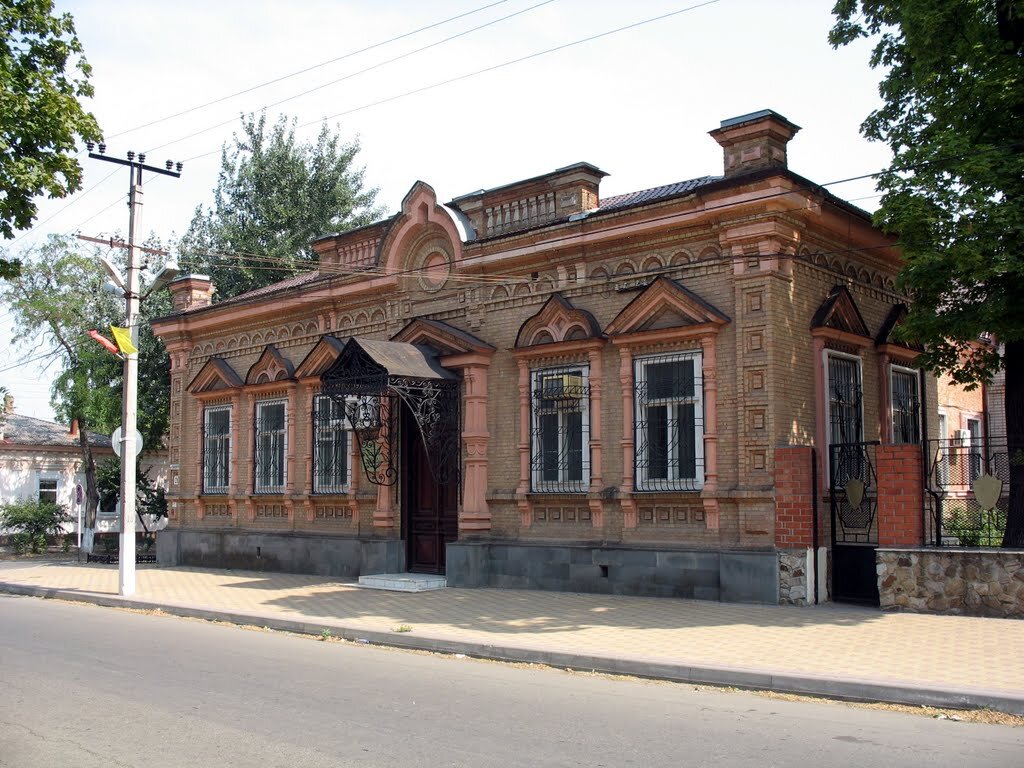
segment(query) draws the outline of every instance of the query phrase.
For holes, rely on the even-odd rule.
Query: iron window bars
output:
[[[255,442],[254,459],[254,492],[258,494],[283,493],[285,489],[286,477],[286,430],[287,406],[285,400],[257,401],[255,411],[254,438]]]
[[[634,459],[637,491],[700,490],[704,482],[704,431],[702,355],[699,351],[639,358],[634,361],[635,402],[634,411]]]
[[[348,491],[350,483],[350,438],[344,400],[318,395],[314,400],[313,423],[314,427],[313,476],[313,492],[321,494],[344,493]]]
[[[231,410],[229,406],[206,408],[204,413],[203,456],[203,492],[209,494],[227,494],[229,487]]]
[[[920,415],[919,379],[916,371],[893,366],[891,370],[891,387],[892,431],[894,443],[919,443],[921,438]]]
[[[531,489],[536,492],[559,492],[582,493],[588,489],[590,480],[590,457],[589,370],[587,366],[573,366],[532,371],[531,379]]]

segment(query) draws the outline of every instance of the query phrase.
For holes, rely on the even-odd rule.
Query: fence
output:
[[[1006,438],[962,436],[957,438],[930,440],[925,443],[925,455],[927,463],[925,534],[926,542],[935,546],[1000,547],[1006,525],[1009,494],[1009,464]]]

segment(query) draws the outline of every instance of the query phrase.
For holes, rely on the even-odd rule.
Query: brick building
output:
[[[764,602],[827,597],[830,518],[826,508],[831,443],[921,441],[923,402],[935,403],[935,382],[910,367],[915,353],[888,338],[902,308],[894,283],[899,256],[865,213],[787,169],[787,147],[799,127],[769,110],[724,121],[710,134],[724,150],[724,173],[603,199],[600,169],[584,162],[441,204],[430,186],[417,181],[392,218],[315,241],[319,270],[216,304],[209,279],[192,275],[172,283],[175,313],[153,323],[171,356],[171,523],[159,541],[161,562],[291,570],[345,576],[408,570],[445,573],[450,585],[542,588]]]

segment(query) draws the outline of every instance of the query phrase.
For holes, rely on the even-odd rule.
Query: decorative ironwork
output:
[[[344,400],[319,395],[315,398],[312,415],[313,429],[313,492],[319,494],[332,494],[343,493],[348,490],[350,481],[350,433]]]
[[[703,434],[704,430],[703,401],[703,381],[701,375],[701,356],[699,352],[636,359],[634,373],[635,388],[634,461],[637,491],[699,490],[703,486],[704,472]]]
[[[229,406],[205,408],[203,423],[203,494],[224,494],[228,492],[229,479],[231,410]]]
[[[408,407],[421,431],[431,473],[439,484],[457,484],[460,476],[460,447],[459,380],[454,377],[407,375],[401,372],[403,360],[395,359],[396,372],[372,358],[356,339],[350,339],[336,361],[322,376],[322,395],[341,403],[356,439],[361,462],[368,481],[378,485],[394,485],[398,480],[399,450],[399,416],[402,402]]]
[[[1007,520],[1010,476],[1009,454],[1005,437],[968,435],[957,438],[929,440],[924,445],[927,464],[926,525],[926,540],[937,546],[1001,547]]]
[[[878,442],[831,444],[829,455],[830,481],[830,498],[833,515],[833,544],[877,544],[876,512],[877,508],[877,480],[874,463],[874,452]]]
[[[862,403],[863,395],[860,378],[860,360],[831,354],[828,358],[830,432],[830,443],[847,445],[859,443],[863,440],[863,424]]]
[[[586,365],[534,371],[531,377],[531,414],[532,418],[531,439],[531,465],[532,491],[584,493],[589,487],[590,477],[589,380]]]
[[[256,402],[254,426],[254,492],[258,494],[281,493],[285,490],[286,425],[287,411],[286,401],[282,400]]]
[[[920,442],[920,399],[918,389],[919,380],[916,372],[894,369],[891,376],[891,392],[892,408],[893,442],[914,444]]]

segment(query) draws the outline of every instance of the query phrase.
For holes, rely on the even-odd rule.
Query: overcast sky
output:
[[[271,121],[281,113],[297,118],[299,137],[313,139],[324,121],[350,139],[359,138],[367,183],[380,189],[378,201],[393,213],[417,179],[431,184],[442,201],[586,160],[610,174],[601,184],[601,195],[610,196],[722,171],[721,149],[706,133],[727,118],[770,107],[803,128],[788,148],[792,170],[822,184],[877,171],[888,163],[888,150],[859,136],[860,121],[878,104],[878,73],[868,68],[869,43],[832,51],[827,42],[833,0],[630,0],[419,0],[263,0],[123,0],[57,0],[57,9],[72,13],[93,74],[96,95],[89,105],[103,129],[110,155],[146,151],[151,165],[169,159],[185,162],[182,179],[146,176],[142,230],[166,241],[185,232],[197,206],[211,203],[222,146],[237,128],[239,114],[265,109]],[[105,236],[127,230],[128,169],[84,158],[84,189],[72,198],[43,202],[36,227],[4,244],[13,255],[55,232]],[[19,362],[40,352],[24,348],[0,348],[0,382],[14,394],[18,413],[52,419],[48,402],[51,373]],[[871,211],[878,205],[872,181],[832,185],[830,191]],[[0,306],[0,333],[10,338],[9,308]]]

